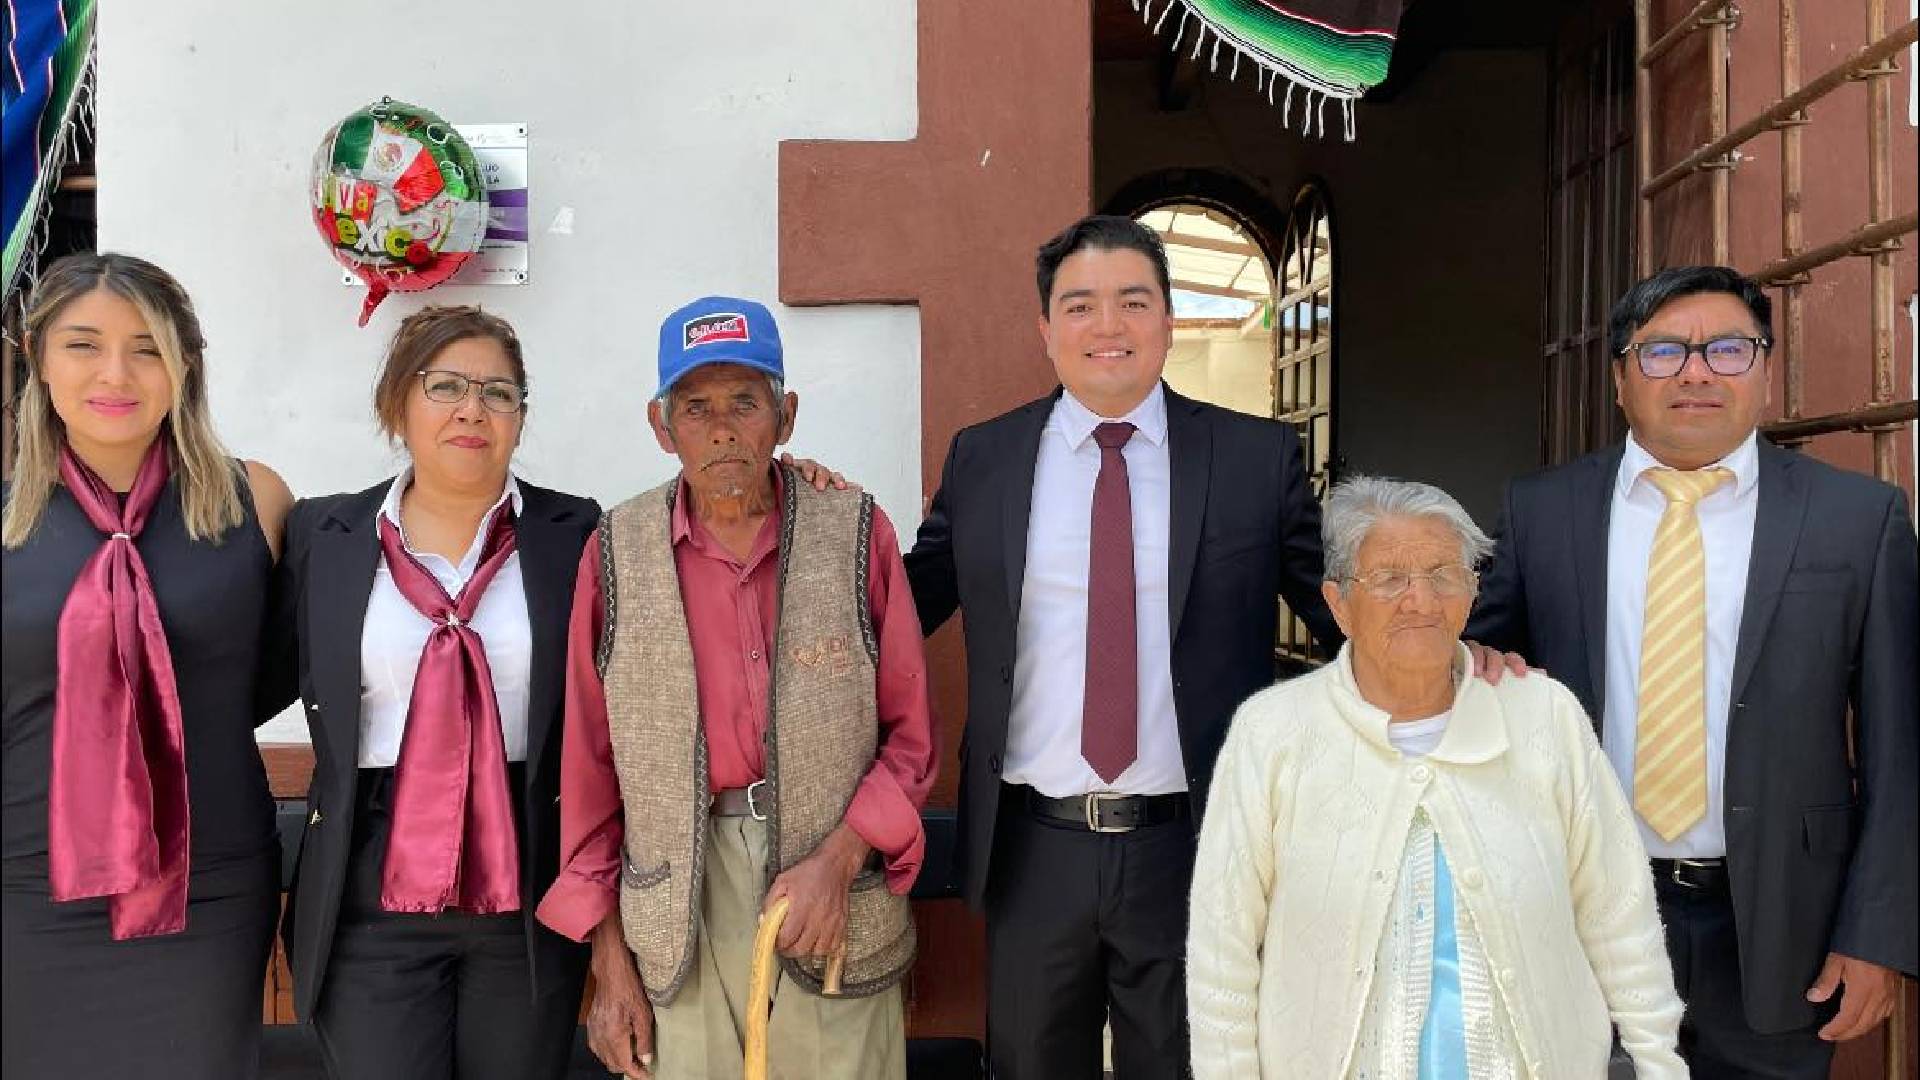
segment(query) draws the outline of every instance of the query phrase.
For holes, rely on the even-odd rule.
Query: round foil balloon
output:
[[[323,138],[313,161],[311,196],[314,223],[336,259],[369,287],[358,324],[365,326],[374,308],[392,291],[423,291],[443,283],[480,249],[488,219],[485,183],[470,145],[445,121],[427,109],[385,98],[339,121]]]

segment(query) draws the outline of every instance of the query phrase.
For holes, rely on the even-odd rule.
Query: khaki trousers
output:
[[[715,817],[708,820],[701,916],[688,978],[670,1005],[655,1007],[655,1080],[739,1080],[742,1076],[752,949],[767,880],[767,828],[750,817]],[[827,998],[807,993],[778,973],[772,993],[768,1063],[771,1080],[905,1080],[903,1008],[899,986],[865,998]]]

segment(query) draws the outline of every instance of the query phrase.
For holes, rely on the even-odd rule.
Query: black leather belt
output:
[[[1653,873],[1657,882],[1668,882],[1689,890],[1722,892],[1729,886],[1725,858],[1698,859],[1670,859],[1656,858],[1650,860]]]
[[[1190,797],[1185,793],[1139,796],[1100,792],[1061,798],[1047,797],[1030,788],[1025,788],[1027,806],[1036,816],[1053,821],[1076,824],[1090,832],[1103,833],[1124,833],[1142,827],[1162,824],[1187,815]]]
[[[720,790],[711,796],[709,812],[712,816],[725,817],[749,817],[761,821],[767,820],[767,812],[771,805],[771,796],[765,780],[759,780],[746,787]]]

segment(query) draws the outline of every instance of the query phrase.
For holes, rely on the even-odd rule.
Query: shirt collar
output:
[[[670,525],[670,539],[672,544],[676,545],[691,538],[694,518],[691,514],[692,497],[683,473],[678,479]],[[774,517],[777,521],[784,498],[784,470],[770,463],[774,487]]]
[[[1708,467],[1726,468],[1734,477],[1732,493],[1735,497],[1743,497],[1751,491],[1758,479],[1757,434],[1750,432],[1746,439],[1730,453]],[[1619,498],[1626,499],[1647,469],[1664,467],[1637,440],[1631,432],[1627,436],[1620,469],[1616,477],[1616,493]]]
[[[463,575],[470,574],[477,565],[490,533],[491,523],[503,504],[511,503],[512,511],[517,517],[523,512],[523,498],[516,477],[509,471],[502,493],[485,515],[470,547],[455,569]],[[399,534],[402,547],[418,556],[422,553],[414,552],[407,540],[401,516],[402,496],[412,481],[412,469],[410,465],[400,472],[389,487],[378,515],[392,522]]]
[[[1063,389],[1051,415],[1052,422],[1064,436],[1071,448],[1078,449],[1090,440],[1096,427],[1102,423],[1118,420],[1133,424],[1138,435],[1157,448],[1165,444],[1168,428],[1164,384],[1157,383],[1145,398],[1125,416],[1116,418],[1102,417],[1090,410],[1068,390]]]
[[[413,471],[409,464],[398,474],[390,485],[378,514],[387,518],[401,531],[403,542],[405,538],[404,527],[401,518],[401,504],[404,493],[411,483]],[[516,517],[523,513],[523,497],[515,476],[509,472],[501,495],[488,511],[489,516],[505,502],[510,500]]]

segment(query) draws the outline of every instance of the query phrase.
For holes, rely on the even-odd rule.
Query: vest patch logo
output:
[[[855,666],[847,638],[835,637],[815,644],[797,645],[791,649],[792,658],[798,663],[808,668],[824,668],[830,677],[839,677],[853,674]]]
[[[750,336],[745,315],[734,313],[718,313],[690,320],[683,325],[684,349],[722,341],[750,342]]]

